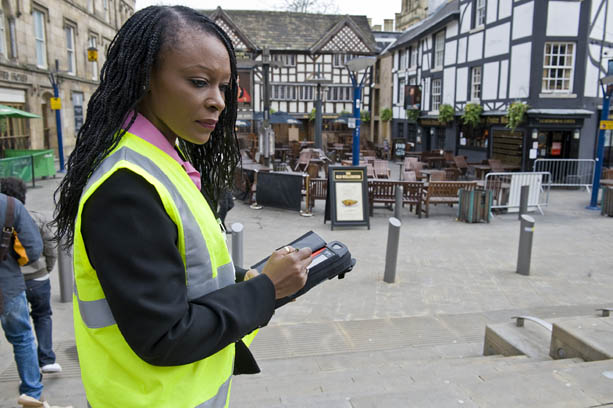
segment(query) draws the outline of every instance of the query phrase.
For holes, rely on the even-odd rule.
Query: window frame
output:
[[[7,32],[5,23],[8,23],[8,19],[4,12],[4,10],[0,9],[0,54],[7,58],[9,57],[8,52]]]
[[[47,69],[49,65],[48,64],[46,30],[46,11],[33,7],[32,10],[33,22],[32,27],[34,31],[35,52],[36,64],[37,67],[43,69]],[[37,27],[37,19],[40,15],[40,22],[43,26],[41,27]],[[41,37],[39,37],[39,33],[36,31],[40,28],[41,32],[40,33]],[[41,45],[41,49],[39,49],[39,45]],[[38,55],[40,51],[41,55]],[[42,59],[43,61],[39,61]],[[38,63],[42,62],[42,64]]]
[[[573,92],[574,84],[575,64],[576,58],[576,43],[571,41],[551,41],[544,44],[543,63],[543,71],[541,79],[541,93],[548,94],[570,94]],[[562,55],[566,60],[569,56],[572,62],[568,65],[559,65],[547,64],[547,59],[549,55],[551,61],[555,57],[558,63]],[[566,81],[568,84],[568,89],[556,89],[555,85],[557,81],[561,81],[563,85]],[[554,75],[550,75],[554,71],[562,71],[562,76]],[[565,53],[561,54],[559,50],[560,45],[565,47]],[[558,52],[553,55],[553,47],[558,45]],[[567,80],[564,75],[564,71],[568,70],[569,74]],[[572,46],[572,52],[568,54],[568,45]],[[547,46],[551,46],[551,51],[548,55]],[[550,84],[554,84],[553,88],[548,87]]]
[[[474,66],[470,68],[471,76],[471,88],[470,93],[471,97],[471,101],[480,101],[482,94],[482,66]],[[478,82],[475,80],[477,75]]]
[[[487,0],[474,0],[473,5],[473,21],[472,28],[478,28],[484,26],[486,21],[486,14]]]
[[[415,68],[419,65],[417,64],[418,56],[418,47],[416,43],[415,45],[414,45],[410,47],[411,51],[410,56],[410,66],[411,68]]]
[[[439,69],[443,68],[444,64],[445,37],[445,31],[441,30],[434,35],[434,43],[433,52],[434,56],[433,61],[433,69]],[[439,44],[439,38],[443,41]],[[440,49],[437,48],[440,47]]]
[[[439,111],[440,106],[442,103],[442,78],[433,78],[431,81],[431,111]],[[435,93],[435,85],[438,85],[438,93]],[[436,96],[436,101],[435,99]]]
[[[76,45],[76,27],[71,24],[64,24],[64,30],[66,37],[66,47],[68,67],[67,73],[71,75],[77,75]],[[71,39],[72,51],[69,47],[68,33],[71,32]],[[72,69],[70,68],[72,64]]]

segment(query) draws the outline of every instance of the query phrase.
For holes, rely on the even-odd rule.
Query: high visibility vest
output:
[[[141,176],[155,188],[168,215],[176,225],[178,233],[178,249],[184,262],[188,300],[194,299],[235,282],[234,268],[225,243],[225,237],[207,202],[179,163],[160,149],[133,134],[125,133],[117,147],[106,157],[92,175],[83,191],[76,220],[74,238],[74,263],[75,285],[73,300],[75,335],[84,387],[91,407],[207,407],[228,407],[235,352],[235,345],[231,344],[213,355],[194,363],[177,366],[154,366],[144,361],[132,351],[119,330],[107,302],[96,273],[89,261],[81,233],[81,216],[86,201],[103,182],[119,169],[128,169]]]

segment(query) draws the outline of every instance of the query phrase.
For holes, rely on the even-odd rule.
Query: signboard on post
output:
[[[60,110],[61,108],[61,99],[58,97],[51,97],[50,100],[50,106],[52,110]]]
[[[600,121],[600,129],[603,130],[613,130],[613,120],[604,120]]]
[[[335,226],[367,226],[370,230],[369,217],[368,190],[368,183],[366,167],[354,166],[329,166],[328,191],[326,203],[326,213],[324,223],[328,218],[331,222],[331,229],[333,230]]]

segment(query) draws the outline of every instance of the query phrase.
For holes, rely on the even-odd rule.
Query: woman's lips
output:
[[[198,120],[197,122],[203,127],[211,130],[215,129],[217,122],[216,120]]]

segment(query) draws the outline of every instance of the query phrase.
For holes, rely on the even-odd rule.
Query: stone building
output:
[[[3,128],[0,138],[0,149],[57,149],[58,142],[55,111],[51,109],[50,99],[54,93],[49,74],[53,73],[57,80],[61,108],[60,112],[65,156],[70,153],[74,146],[76,133],[83,123],[87,102],[98,84],[100,70],[105,60],[105,55],[109,45],[119,28],[135,11],[135,0],[3,0],[0,12],[0,104],[11,106],[40,115],[41,119],[9,119]],[[88,49],[97,49],[97,61],[88,60]]]
[[[412,25],[426,17],[428,8],[428,0],[402,0],[401,12],[395,14],[396,30],[399,31],[403,31]]]

